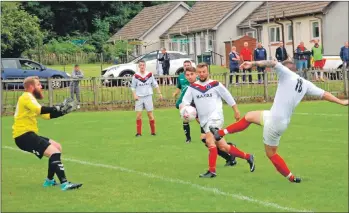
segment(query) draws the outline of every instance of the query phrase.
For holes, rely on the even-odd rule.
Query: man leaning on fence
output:
[[[74,94],[76,94],[76,98],[79,104],[78,105],[77,107],[79,110],[80,106],[80,86],[79,88],[80,78],[81,80],[84,76],[83,73],[80,69],[79,65],[75,65],[71,77],[74,79],[71,81],[70,88],[71,94],[71,98],[74,99]]]
[[[236,77],[236,85],[238,85],[239,81],[239,75],[235,75],[239,73],[239,65],[240,57],[236,50],[236,47],[234,46],[232,46],[231,51],[229,54],[229,58],[230,64],[229,62],[230,74],[230,84],[232,84],[233,79],[233,75],[237,76]]]
[[[296,66],[299,73],[302,78],[303,76],[306,80],[307,78],[306,71],[304,71],[308,69],[308,60],[309,54],[306,53],[309,52],[305,46],[304,47],[304,42],[299,42],[301,43],[297,46],[296,53],[297,53],[296,56],[297,62]]]
[[[347,40],[342,48],[341,47],[340,53],[340,57],[343,63],[343,66],[347,66],[345,67],[349,68],[349,43]]]
[[[254,60],[257,61],[267,60],[267,52],[265,48],[263,47],[261,42],[259,42],[256,49],[254,51]],[[262,83],[262,79],[261,81],[262,77],[264,82],[264,75],[265,67],[261,66],[257,66],[258,76],[258,83],[260,84]]]

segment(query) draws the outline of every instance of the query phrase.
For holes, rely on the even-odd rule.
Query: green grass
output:
[[[39,120],[40,134],[54,139],[62,144],[65,169],[69,180],[84,183],[83,187],[77,191],[63,192],[57,187],[45,189],[41,186],[46,175],[47,167],[47,159],[39,160],[31,154],[24,154],[18,151],[11,136],[12,117],[2,117],[2,211],[31,212],[49,211],[60,212],[107,212],[116,211],[129,212],[133,211],[152,212],[215,212],[219,211],[230,212],[237,211],[272,212],[304,210],[311,210],[317,212],[344,212],[348,210],[348,115],[347,108],[324,102],[302,102],[297,109],[289,127],[282,137],[279,150],[280,155],[284,158],[293,173],[302,177],[304,181],[300,184],[291,184],[278,173],[264,154],[262,138],[262,128],[253,125],[243,132],[227,136],[228,141],[233,141],[241,149],[255,154],[256,170],[253,174],[249,172],[247,163],[239,158],[236,167],[225,168],[223,159],[219,158],[217,162],[217,179],[199,179],[198,175],[207,169],[207,148],[199,141],[200,127],[195,123],[191,124],[193,143],[185,144],[181,121],[175,109],[155,109],[157,137],[149,136],[149,127],[147,119],[143,118],[143,136],[135,139],[135,113],[131,111],[77,112],[58,119],[47,121]],[[270,104],[247,104],[238,106],[243,114],[252,110],[270,109]],[[225,106],[226,124],[233,122],[232,110]],[[274,206],[267,206],[268,202],[292,209],[280,209]],[[242,199],[232,195],[252,197],[255,202]],[[80,163],[86,160],[90,165]]]

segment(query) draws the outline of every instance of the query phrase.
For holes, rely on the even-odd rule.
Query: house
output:
[[[340,48],[348,38],[348,2],[332,2],[328,1],[310,2],[284,2],[278,1],[276,2],[265,2],[238,25],[241,34],[251,36],[262,42],[267,49],[270,43],[271,56],[275,58],[275,51],[278,46],[280,41],[284,41],[285,46],[290,56],[293,57],[293,52],[302,40],[308,49],[312,48],[314,39],[319,39],[323,46],[325,55],[338,55]],[[269,11],[269,24],[268,21],[268,9]]]
[[[129,44],[134,45],[134,51],[133,55],[137,56],[146,53],[156,50],[160,50],[160,41],[159,37],[181,18],[190,10],[189,6],[183,2],[170,2],[168,3],[161,4],[154,6],[146,7],[140,12],[130,21],[109,39],[107,42],[115,42],[119,40],[127,41]]]
[[[161,46],[165,46],[169,50],[185,52],[187,53],[195,60],[202,54],[213,52],[213,63],[220,65],[225,63],[225,41],[230,40],[238,36],[239,34],[237,26],[240,23],[255,9],[260,6],[263,2],[250,2],[222,1],[197,1],[188,13],[184,15],[181,19],[168,29],[161,37]]]

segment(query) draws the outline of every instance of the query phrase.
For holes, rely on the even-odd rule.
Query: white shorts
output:
[[[202,127],[205,132],[206,133],[210,132],[209,127],[214,127],[220,129],[222,129],[224,123],[224,119],[209,119],[207,123],[203,126]]]
[[[270,111],[263,111],[261,117],[262,115],[261,123],[263,127],[263,138],[264,144],[271,146],[278,146],[281,136],[288,126],[288,122],[281,122],[277,119],[273,117]]]
[[[148,95],[148,96],[139,97],[139,98],[135,103],[135,111],[143,111],[145,109],[147,112],[152,111],[153,111],[153,104],[152,95]]]

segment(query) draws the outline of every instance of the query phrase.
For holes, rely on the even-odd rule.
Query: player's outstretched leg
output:
[[[250,169],[250,172],[252,172],[255,170],[254,155],[247,153],[243,152],[233,145],[228,145],[223,137],[221,140],[216,143],[218,143],[218,147],[219,149],[228,153],[232,156],[234,156],[240,158],[245,159],[249,165]]]
[[[75,183],[68,182],[66,177],[63,163],[61,161],[61,154],[58,149],[54,146],[53,145],[49,145],[44,153],[44,155],[50,158],[49,159],[48,178],[47,176],[48,181],[54,180],[53,177],[55,173],[59,179],[61,184],[61,188],[63,191],[80,188],[83,185],[80,183],[75,184]]]
[[[273,164],[278,172],[289,180],[290,182],[299,183],[301,182],[301,178],[297,177],[294,176],[290,171],[282,157],[278,154],[276,153],[277,149],[277,146],[270,146],[265,144],[265,148],[266,154]]]
[[[226,160],[226,162],[225,166],[235,166],[237,164],[236,159],[234,156],[232,156],[229,154],[223,151],[218,148],[217,149],[218,155],[224,159]],[[200,140],[205,144],[206,148],[207,147],[206,143],[206,139],[204,138]],[[232,145],[234,144],[228,143]]]
[[[248,112],[243,118],[236,122],[230,125],[224,129],[218,130],[213,129],[215,128],[210,127],[210,131],[214,134],[216,141],[218,141],[224,136],[227,134],[230,134],[242,131],[249,127],[250,124],[253,123],[260,125],[261,123],[261,119],[262,111],[250,111],[252,112]]]
[[[191,141],[190,126],[188,122],[183,122],[183,128],[186,138],[186,143],[190,143]]]

